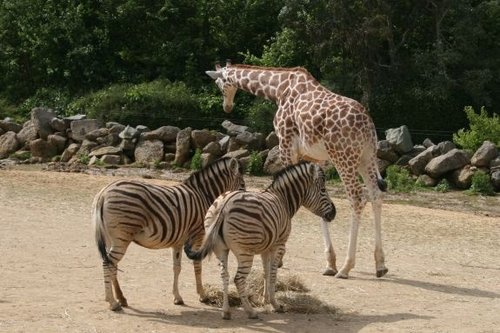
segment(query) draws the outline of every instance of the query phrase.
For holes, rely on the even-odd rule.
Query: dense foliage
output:
[[[149,89],[148,85],[162,85],[168,90],[182,89],[187,96],[188,112],[182,105],[178,110],[182,119],[192,116],[223,118],[220,103],[220,94],[204,72],[212,67],[215,60],[233,59],[233,61],[275,66],[304,66],[325,85],[334,91],[359,100],[368,107],[379,129],[406,124],[417,138],[428,136],[432,139],[451,138],[451,133],[466,126],[467,120],[462,110],[466,104],[496,113],[500,102],[500,3],[496,1],[464,0],[346,1],[270,0],[222,1],[166,0],[162,1],[140,0],[0,0],[0,118],[7,115],[21,118],[27,115],[32,106],[46,104],[64,115],[77,110],[67,107],[77,99],[81,101],[110,100],[131,89]],[[230,117],[260,127],[268,125],[274,107],[240,93],[237,97],[237,108]],[[150,108],[156,112],[173,100],[167,94],[150,96],[147,107],[138,107],[137,120]],[[129,120],[134,110],[128,109],[120,114]],[[209,126],[203,120],[192,127]],[[84,108],[77,111],[92,112]],[[159,101],[164,97],[170,102]]]
[[[496,146],[500,148],[500,118],[495,112],[490,118],[483,107],[478,115],[471,106],[469,106],[464,109],[470,126],[469,130],[461,129],[453,135],[453,141],[464,149],[468,149],[475,152],[483,143],[486,140],[493,142]]]

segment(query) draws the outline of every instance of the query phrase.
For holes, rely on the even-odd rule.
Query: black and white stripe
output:
[[[238,260],[238,269],[234,280],[244,307],[250,318],[256,318],[256,313],[248,301],[248,297],[246,293],[246,278],[251,269],[255,254],[261,254],[263,263],[266,282],[265,295],[266,301],[271,303],[276,310],[280,310],[281,306],[275,301],[274,290],[278,265],[285,252],[285,245],[291,230],[291,219],[298,209],[303,206],[315,214],[330,222],[335,216],[335,207],[325,189],[325,175],[319,166],[307,162],[303,162],[286,168],[275,176],[273,183],[265,190],[261,192],[252,192],[238,191],[226,193],[220,196],[209,209],[205,218],[205,226],[207,233],[199,250],[193,251],[190,243],[185,244],[185,252],[190,259],[200,260],[213,251],[221,262],[221,270],[224,292],[223,318],[230,319],[230,314],[227,294],[228,286],[227,257],[230,249]]]
[[[193,174],[181,184],[174,186],[162,186],[134,180],[120,180],[112,183],[102,189],[95,197],[92,209],[92,217],[97,245],[103,261],[106,300],[110,303],[111,310],[118,310],[122,306],[127,306],[127,302],[120,288],[117,278],[117,265],[124,255],[130,243],[134,242],[144,247],[154,249],[173,248],[174,274],[174,282],[173,291],[175,304],[182,304],[183,300],[178,291],[178,278],[181,268],[181,253],[184,242],[189,238],[196,244],[200,245],[204,236],[203,219],[212,202],[221,194],[227,191],[245,188],[241,167],[236,159],[224,158]],[[201,300],[205,297],[201,280],[201,261],[194,264],[198,292]],[[113,296],[111,284],[113,285],[117,301]]]

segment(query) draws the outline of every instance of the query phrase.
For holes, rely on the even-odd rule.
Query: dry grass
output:
[[[310,291],[299,277],[295,275],[286,275],[282,277],[278,276],[276,287],[276,298],[284,305],[287,312],[310,314],[318,314],[323,313],[338,314],[337,309],[324,303],[320,300],[305,293]],[[250,295],[250,301],[254,307],[265,307],[263,296],[264,290],[264,276],[262,271],[252,271],[247,278],[247,289]],[[207,304],[217,307],[222,307],[223,299],[222,290],[209,284],[204,285],[208,300]],[[231,307],[237,307],[241,305],[241,301],[235,288],[232,284],[229,289],[229,303]]]

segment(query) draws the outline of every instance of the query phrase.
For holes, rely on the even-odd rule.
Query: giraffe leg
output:
[[[324,253],[325,251],[327,265],[325,270],[323,271],[323,275],[332,276],[336,275],[338,271],[336,267],[336,256],[331,240],[329,232],[329,227],[330,223],[322,219],[321,223],[323,239],[324,239],[325,248]]]
[[[172,248],[173,263],[174,279],[173,286],[174,304],[177,305],[183,305],[184,303],[182,298],[179,292],[178,286],[178,282],[179,276],[181,269],[181,255],[182,247],[177,246]]]

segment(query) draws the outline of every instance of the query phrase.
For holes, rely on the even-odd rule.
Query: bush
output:
[[[273,125],[273,121],[276,110],[276,105],[268,101],[258,100],[245,110],[246,114],[244,120],[246,125],[258,132],[264,133],[268,133],[274,130]]]
[[[489,176],[488,174],[482,171],[477,171],[473,176],[471,186],[469,190],[468,189],[468,193],[473,194],[481,194],[494,196],[495,192]]]
[[[460,146],[464,149],[475,151],[482,145],[484,141],[488,140],[494,143],[498,147],[500,147],[500,117],[495,113],[493,113],[492,117],[489,117],[487,112],[482,106],[480,113],[476,114],[474,110],[471,106],[467,106],[464,110],[469,121],[469,130],[460,129],[457,133],[453,134],[453,139],[454,143]]]
[[[263,175],[264,171],[263,170],[264,162],[261,154],[257,151],[253,151],[250,156],[248,165],[247,166],[247,172],[251,175],[258,176]]]
[[[449,191],[451,187],[449,181],[445,179],[443,179],[435,186],[434,190],[438,192],[444,193]]]
[[[3,119],[7,117],[11,118],[17,123],[23,123],[26,119],[27,117],[17,108],[6,100],[0,98],[0,119]]]
[[[200,148],[197,148],[194,155],[193,156],[191,161],[190,168],[193,170],[201,170],[202,166],[202,160],[201,156],[202,152]]]
[[[195,96],[183,82],[171,83],[166,80],[158,80],[135,85],[127,84],[116,84],[81,98],[70,104],[67,112],[71,114],[82,113],[86,114],[91,118],[99,119],[103,122],[114,121],[133,126],[144,125],[153,129],[165,125],[173,125],[182,128],[193,126],[193,122],[199,112],[199,104]]]
[[[325,172],[325,176],[327,181],[340,181],[340,177],[338,173],[338,172],[334,166],[329,166],[331,167],[326,168],[324,172]]]
[[[389,189],[390,189],[396,192],[410,192],[415,190],[416,186],[415,181],[412,179],[408,170],[396,165],[392,165],[387,168],[386,173],[386,179]]]

